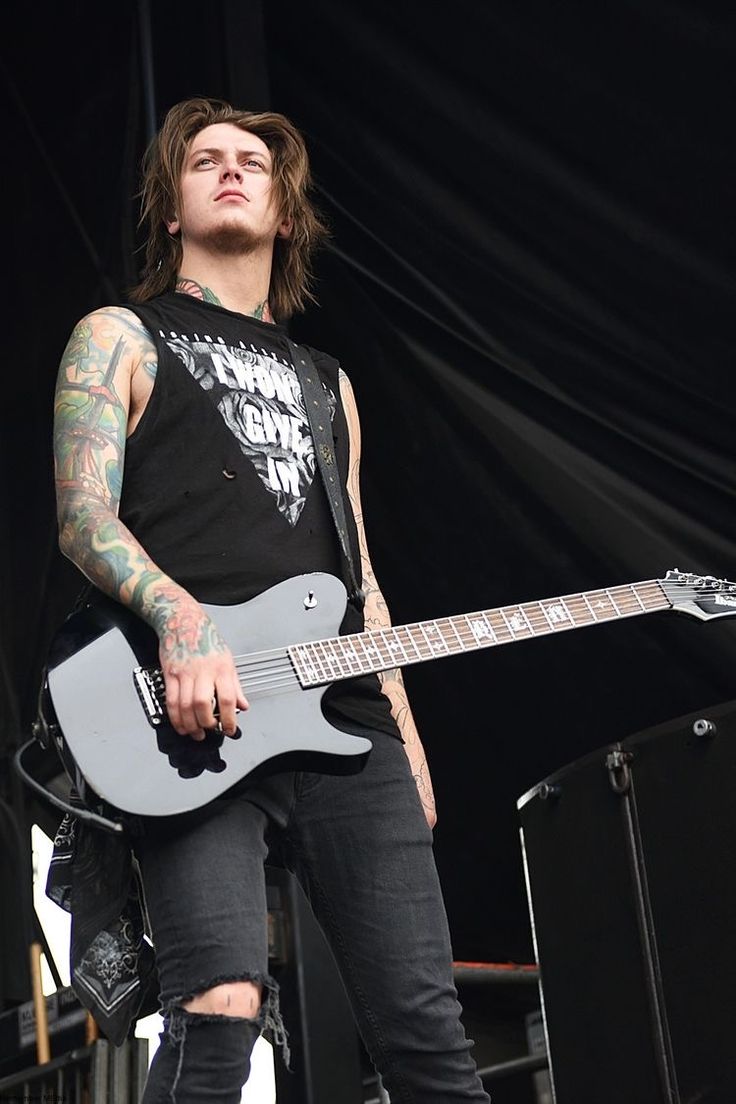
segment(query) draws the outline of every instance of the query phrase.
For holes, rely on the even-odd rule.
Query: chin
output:
[[[258,232],[238,221],[233,220],[221,224],[210,231],[204,239],[204,244],[218,252],[228,255],[234,255],[253,252],[264,245],[268,239],[264,234]]]

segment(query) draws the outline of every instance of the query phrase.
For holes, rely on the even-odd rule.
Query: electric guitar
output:
[[[67,620],[54,642],[42,697],[42,721],[76,787],[127,813],[147,815],[169,815],[201,807],[250,774],[295,762],[332,773],[359,768],[372,746],[370,740],[337,730],[324,718],[320,702],[327,686],[339,680],[521,640],[665,610],[681,611],[703,620],[736,615],[736,583],[672,570],[659,579],[347,635],[337,635],[346,609],[346,590],[338,579],[322,572],[298,576],[276,585],[243,605],[205,607],[231,649],[250,708],[242,717],[242,736],[236,740],[210,730],[202,742],[177,734],[167,722],[162,674],[157,665],[157,634],[125,608],[111,601],[102,620],[83,610]]]

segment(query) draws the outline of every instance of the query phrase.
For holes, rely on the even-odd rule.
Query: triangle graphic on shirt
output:
[[[266,489],[273,495],[276,507],[293,528],[301,515],[315,472],[315,452],[300,385],[294,367],[266,351],[233,346],[204,335],[166,337],[166,343],[208,395],[230,433],[235,437],[242,453],[253,465]],[[330,410],[334,416],[335,396],[328,390]]]

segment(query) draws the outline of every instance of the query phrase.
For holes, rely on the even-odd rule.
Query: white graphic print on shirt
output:
[[[180,358],[192,376],[209,395],[244,454],[253,464],[264,485],[275,496],[277,508],[293,527],[298,521],[315,473],[315,452],[301,389],[293,366],[265,349],[241,343],[237,346],[227,345],[222,338],[196,334],[190,335],[159,332],[172,352]],[[330,414],[333,418],[336,402],[332,390],[326,389]]]

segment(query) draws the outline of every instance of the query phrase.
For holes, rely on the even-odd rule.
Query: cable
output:
[[[44,799],[62,811],[81,820],[117,834],[124,833],[124,827],[122,823],[110,820],[92,812],[85,808],[71,805],[48,790],[29,774],[25,769],[22,763],[22,755],[36,740],[35,736],[21,746],[16,752],[13,758],[13,766],[17,773],[26,784]]]

